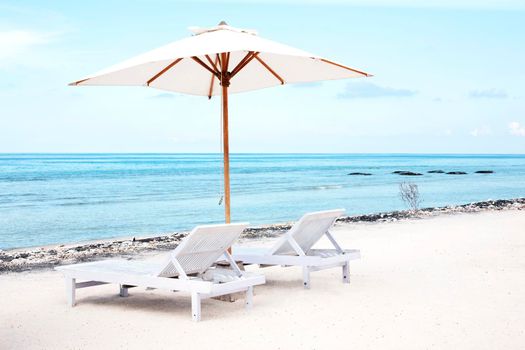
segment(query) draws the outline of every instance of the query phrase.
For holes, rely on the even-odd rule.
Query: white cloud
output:
[[[508,124],[509,129],[509,133],[512,135],[519,136],[525,136],[525,126],[523,126],[518,122],[512,122]]]
[[[346,98],[350,99],[355,98],[369,98],[392,97],[410,97],[416,95],[417,91],[412,90],[395,88],[387,87],[380,86],[372,83],[364,82],[353,82],[347,84],[344,91],[337,95],[340,98]]]
[[[485,136],[492,134],[492,130],[487,126],[482,126],[469,131],[470,135],[474,137]]]
[[[7,31],[0,31],[0,62],[12,59],[29,52],[33,47],[46,44],[52,41],[56,34],[24,30],[11,30]]]
[[[504,90],[492,88],[493,89],[480,90],[476,90],[470,91],[469,96],[471,98],[483,98],[500,99],[504,99],[508,97],[508,93]]]

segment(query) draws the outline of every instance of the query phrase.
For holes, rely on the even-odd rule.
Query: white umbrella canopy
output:
[[[369,76],[369,74],[328,60],[307,52],[259,37],[254,31],[238,29],[223,24],[210,28],[191,28],[194,35],[147,52],[110,67],[73,83],[70,85],[143,85],[165,90],[194,95],[209,96],[221,94],[220,79],[211,78],[221,71],[220,53],[228,53],[229,58],[227,69],[231,74],[228,92],[235,93],[265,88],[286,83],[308,82]],[[217,73],[211,73],[211,68]]]
[[[218,26],[207,28],[199,28],[191,27],[192,36],[149,51],[74,82],[69,85],[84,86],[147,86],[159,89],[194,95],[211,97],[218,94],[222,94],[223,116],[224,182],[226,222],[230,222],[229,148],[228,135],[228,94],[254,90],[285,84],[372,76],[366,73],[301,50],[259,37],[255,31],[235,28],[221,22]]]

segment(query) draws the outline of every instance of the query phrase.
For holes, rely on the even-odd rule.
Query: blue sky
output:
[[[312,52],[374,74],[373,78],[326,82],[299,86],[292,85],[233,95],[230,100],[231,148],[232,152],[352,152],[525,153],[525,70],[522,65],[525,60],[525,4],[519,1],[428,1],[424,3],[409,0],[331,1],[268,0],[226,1],[10,1],[0,0],[0,152],[220,152],[220,100],[174,94],[142,87],[68,87],[67,83],[140,53],[189,35],[188,26],[212,26],[225,19],[232,26],[257,29],[261,36]]]

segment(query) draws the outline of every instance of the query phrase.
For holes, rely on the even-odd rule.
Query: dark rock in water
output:
[[[409,171],[395,171],[397,172],[393,172],[393,174],[396,174],[404,176],[419,176],[423,174]]]
[[[392,174],[399,174],[403,172],[404,171],[396,171],[392,172]]]
[[[495,172],[491,170],[478,170],[480,171],[476,171],[475,173],[480,174],[491,174]]]
[[[427,171],[427,173],[431,173],[442,174],[446,172],[442,170],[441,170],[430,170],[432,171]]]
[[[369,173],[357,172],[353,172],[346,175],[354,175],[369,176],[373,174]]]
[[[454,175],[464,175],[468,174],[466,172],[458,171],[451,171],[453,172],[448,172],[445,174]]]

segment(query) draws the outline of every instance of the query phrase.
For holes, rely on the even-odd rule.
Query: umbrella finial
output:
[[[208,27],[188,27],[188,29],[194,34],[192,35],[197,35],[218,31],[226,30],[235,32],[248,34],[253,35],[257,35],[257,32],[255,30],[247,29],[234,28],[229,26],[226,22],[227,21],[219,21],[221,22],[217,25],[218,26],[206,28]]]

